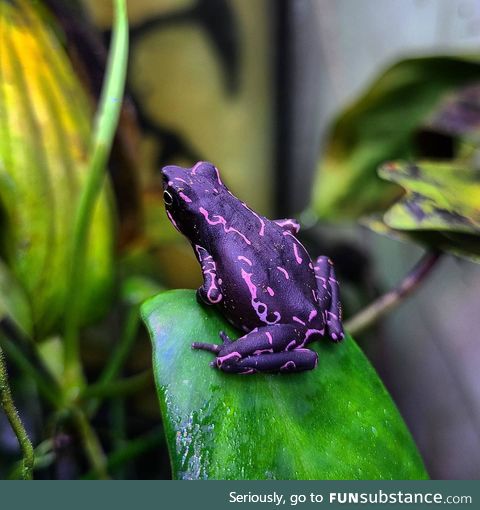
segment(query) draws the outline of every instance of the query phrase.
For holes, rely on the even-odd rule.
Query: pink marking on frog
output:
[[[169,211],[166,211],[166,213],[169,219],[173,225],[176,229],[176,230],[180,232],[180,230],[173,217]]]
[[[287,351],[295,349],[297,341],[296,340],[292,340],[287,344],[286,349]]]
[[[242,267],[241,272],[242,278],[246,283],[250,293],[251,297],[251,303],[257,315],[261,321],[267,324],[275,324],[281,319],[281,315],[276,311],[273,312],[275,319],[274,321],[270,321],[267,319],[268,313],[268,309],[266,304],[262,302],[257,299],[257,287],[253,283],[251,278],[253,273],[247,273]],[[260,311],[260,307],[264,307],[262,311]]]
[[[294,242],[293,244],[293,249],[295,257],[296,260],[298,264],[301,264],[303,260],[300,256],[298,252],[298,248],[296,244]]]
[[[309,267],[312,271],[314,269],[313,265],[310,261],[309,263]]]
[[[273,353],[273,349],[271,348],[267,348],[269,349],[258,349],[253,352],[253,355],[257,355],[265,353]]]
[[[212,297],[212,295],[215,291],[219,291],[219,289],[216,284],[216,264],[211,255],[203,258],[202,257],[201,251],[207,252],[204,248],[198,245],[195,245],[195,249],[198,255],[199,260],[203,260],[202,266],[202,270],[204,275],[208,275],[207,281],[209,286],[207,293],[207,298],[210,303],[215,304],[219,303],[222,300],[223,296],[221,292],[219,292],[216,298]],[[221,284],[220,279],[217,283]]]
[[[298,244],[303,247],[295,237],[290,231],[284,231],[283,234],[285,236],[290,236],[293,240],[292,245],[293,243],[293,249],[295,257],[296,260],[298,264],[301,264],[303,260],[299,253],[298,248]]]
[[[275,223],[282,227],[284,227],[288,226],[292,227],[296,234],[300,230],[300,226],[297,222],[293,221],[290,219],[286,219],[284,220],[279,220],[275,221]]]
[[[242,357],[240,353],[236,351],[233,352],[221,357],[217,357],[217,366],[219,366],[223,364],[226,361],[232,358],[240,359]]]
[[[317,276],[316,274],[315,278],[320,280],[322,282],[322,286],[325,290],[326,288],[327,290],[326,279],[325,277]]]
[[[267,286],[267,289],[266,289],[269,294],[269,295],[273,297],[275,294],[275,293],[271,287]]]
[[[222,225],[224,230],[227,234],[231,232],[238,234],[246,243],[246,244],[251,245],[251,241],[242,233],[232,227],[227,227],[226,221],[224,217],[219,215],[213,215],[213,218],[217,218],[215,220],[209,218],[209,212],[202,207],[200,207],[199,212],[204,216],[206,220],[209,225]]]
[[[223,185],[223,184],[220,177],[219,171],[217,167],[214,167],[217,177],[217,178],[219,185]]]
[[[189,183],[185,180],[181,178],[177,177],[176,176],[173,180],[182,182],[186,184],[187,184]]]
[[[295,316],[294,317],[293,315],[292,320],[301,324],[305,326],[307,324],[304,321]]]
[[[317,302],[318,302],[318,298],[317,293],[315,289],[312,289],[312,293],[314,301]]]
[[[195,175],[196,173],[196,169],[197,171],[198,167],[202,165],[204,163],[201,161],[197,163],[193,166],[193,167],[191,171],[192,175]]]
[[[181,197],[185,202],[190,203],[192,202],[192,200],[182,192],[179,192],[180,199]]]
[[[239,375],[249,375],[257,372],[256,371],[256,370],[252,368],[249,368],[248,370],[241,372],[239,372]]]
[[[316,329],[308,329],[305,334],[305,336],[301,343],[298,346],[298,348],[303,348],[306,343],[308,343],[309,338],[313,335],[314,335],[318,334],[323,336],[325,332],[325,329],[320,330]]]
[[[295,362],[291,360],[289,361],[288,361],[283,365],[280,367],[280,371],[285,371],[294,370],[296,367]]]
[[[254,265],[253,264],[251,260],[246,257],[242,256],[238,256],[237,258],[239,261],[243,261],[247,263],[250,266]]]
[[[313,309],[310,313],[308,319],[309,322],[311,322],[313,318],[315,318],[317,315],[317,310]]]
[[[251,209],[243,202],[242,201],[242,205],[249,211],[259,220],[261,225],[260,228],[259,234],[260,236],[264,236],[265,230],[265,223],[261,217],[255,212]]]
[[[277,269],[282,272],[287,280],[289,280],[289,274],[286,269],[283,268],[279,266],[277,266]]]
[[[273,345],[273,340],[272,336],[270,332],[266,332],[265,334],[266,334],[268,341],[270,345]]]

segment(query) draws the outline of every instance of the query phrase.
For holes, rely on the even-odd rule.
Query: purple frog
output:
[[[245,332],[244,336],[233,342],[223,331],[219,333],[222,345],[194,342],[191,347],[212,352],[217,356],[212,365],[225,372],[244,374],[259,372],[295,372],[313,369],[317,364],[317,353],[305,347],[310,343],[327,335],[336,343],[344,338],[339,288],[331,259],[322,255],[314,264],[304,247],[295,236],[299,230],[299,224],[293,219],[270,220],[256,213],[232,194],[222,182],[217,168],[209,162],[199,162],[190,169],[174,166],[163,167],[162,171],[166,212],[171,222],[190,242],[201,266],[204,282],[197,292],[197,299],[208,305],[215,305],[232,325]]]

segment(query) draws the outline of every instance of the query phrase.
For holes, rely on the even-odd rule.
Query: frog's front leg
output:
[[[276,324],[255,329],[233,342],[223,332],[219,333],[223,341],[223,345],[200,343],[193,343],[191,348],[211,351],[217,356],[212,365],[223,371],[231,373],[248,374],[258,372],[293,372],[314,369],[317,362],[317,353],[304,348],[305,344],[311,342],[315,336],[322,333],[318,330],[311,329],[304,330],[292,325]]]
[[[322,256],[317,258],[315,266],[315,275],[317,280],[318,294],[320,305],[324,311],[325,315],[325,320],[328,334],[333,341],[338,342],[342,340],[345,336],[342,323],[342,308],[339,295],[339,285],[335,275],[333,263],[327,256]]]
[[[196,244],[194,247],[197,258],[201,266],[204,282],[202,286],[197,291],[197,299],[206,304],[211,305],[219,303],[222,299],[222,294],[220,290],[216,272],[216,263],[206,249]]]

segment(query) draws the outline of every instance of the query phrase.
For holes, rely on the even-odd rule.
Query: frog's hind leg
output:
[[[298,372],[315,369],[318,362],[318,357],[317,353],[309,349],[299,348],[289,351],[277,352],[251,356],[228,363],[224,364],[220,367],[222,371],[229,373],[234,373],[246,375],[261,372]]]
[[[345,336],[342,323],[342,309],[339,292],[339,284],[336,278],[333,262],[327,256],[322,256],[317,259],[314,269],[317,282],[318,292],[318,296],[321,308],[325,311],[325,318],[327,333],[334,342],[340,342]]]
[[[215,344],[197,343],[192,344],[192,348],[209,351],[217,355],[212,365],[225,372],[234,373],[251,373],[263,371],[273,372],[284,371],[300,371],[315,368],[316,354],[310,354],[314,352],[303,348],[305,344],[310,342],[315,334],[320,334],[320,330],[298,328],[294,325],[282,324],[276,324],[257,328],[235,341],[231,341],[225,333],[219,333],[224,343],[220,346]]]

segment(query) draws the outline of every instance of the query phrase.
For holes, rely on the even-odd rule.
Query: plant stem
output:
[[[116,396],[126,396],[136,392],[144,388],[152,382],[152,374],[150,369],[133,376],[111,382],[100,382],[87,387],[81,395],[81,399],[98,398],[102,398]]]
[[[381,296],[368,306],[359,312],[345,323],[345,329],[353,335],[358,333],[366,329],[398,305],[418,287],[430,273],[437,263],[441,256],[441,252],[435,251],[427,251],[412,269],[397,286],[385,294]]]
[[[74,421],[77,427],[78,432],[82,440],[85,452],[89,460],[92,469],[93,469],[100,479],[109,479],[106,458],[101,444],[97,436],[95,431],[90,424],[86,416],[82,410],[74,406],[71,410]]]
[[[65,381],[67,388],[77,387],[82,378],[79,361],[79,333],[82,290],[85,273],[85,257],[89,231],[95,204],[103,185],[107,161],[111,148],[120,112],[125,82],[128,50],[128,22],[126,4],[125,0],[114,0],[115,10],[111,47],[107,64],[106,76],[100,100],[92,142],[91,156],[87,171],[87,178],[81,194],[75,220],[70,277],[70,285],[69,302],[66,308],[65,327]]]
[[[21,448],[23,456],[22,477],[25,480],[31,480],[33,477],[34,455],[34,450],[31,442],[20,418],[14,404],[9,383],[5,360],[2,348],[0,346],[0,403],[17,438]]]
[[[117,378],[128,356],[135,341],[140,321],[140,317],[138,307],[136,306],[130,309],[127,315],[126,321],[123,328],[120,340],[116,348],[105,367],[96,384],[91,387],[86,389],[83,398],[87,394],[92,391],[92,387],[97,388],[112,386],[112,381]],[[95,400],[92,400],[87,407],[89,416],[94,415],[98,409],[103,395],[100,393]],[[95,396],[92,393],[91,397]]]
[[[60,388],[47,371],[31,362],[18,346],[16,342],[12,341],[4,335],[0,335],[0,348],[3,348],[12,361],[17,366],[19,370],[28,375],[33,379],[41,395],[56,409],[61,407],[63,401]]]
[[[135,439],[131,441],[123,447],[109,455],[107,462],[108,469],[113,470],[133,459],[159,446],[164,443],[164,436],[163,431],[159,429],[155,429],[144,436]],[[94,470],[92,470],[82,477],[82,479],[90,479],[94,478],[99,474]]]
[[[41,469],[50,466],[54,462],[56,457],[53,448],[53,439],[47,439],[38,445],[34,450],[34,470]],[[8,480],[16,480],[22,476],[23,461],[15,464],[13,468],[6,478]]]
[[[101,383],[109,383],[119,375],[120,371],[128,357],[136,338],[140,321],[140,316],[138,307],[136,306],[130,309],[127,315],[126,323],[125,323],[120,340],[101,375],[98,382]]]

